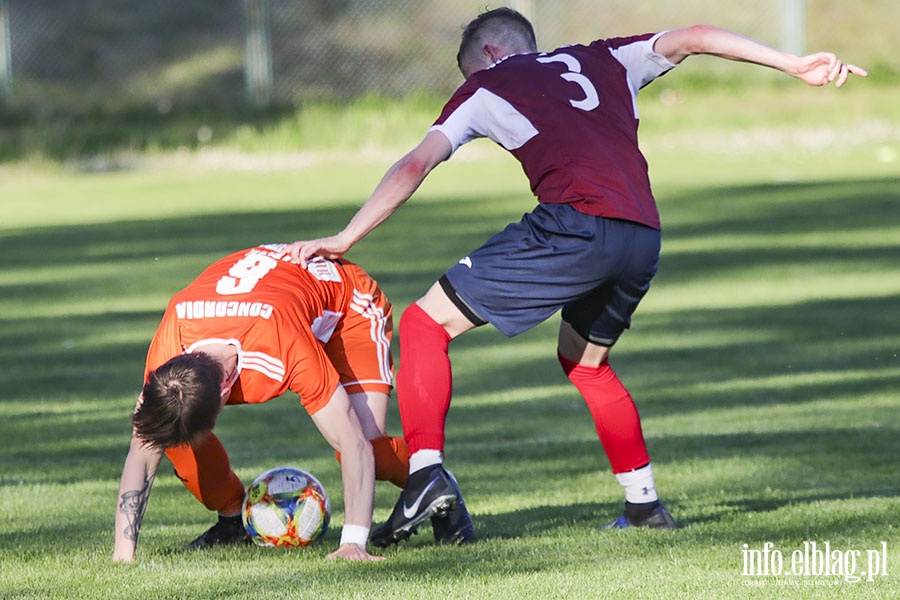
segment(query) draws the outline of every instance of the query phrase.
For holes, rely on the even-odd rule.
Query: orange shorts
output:
[[[352,296],[343,317],[325,346],[325,351],[340,376],[340,382],[348,394],[371,391],[389,394],[393,387],[393,365],[391,351],[391,342],[393,333],[392,306],[373,279],[355,264],[342,261],[342,266],[352,288]],[[311,414],[321,407],[306,406]]]

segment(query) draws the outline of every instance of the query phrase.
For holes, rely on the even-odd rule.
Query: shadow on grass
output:
[[[763,501],[753,498],[737,497],[726,503],[726,508],[716,515],[684,518],[677,502],[669,505],[681,531],[647,532],[651,535],[683,536],[692,534],[691,529],[707,524],[729,523],[728,528],[720,528],[719,543],[731,538],[742,542],[758,539],[786,538],[813,539],[825,532],[834,539],[840,537],[859,537],[860,532],[872,530],[874,523],[861,521],[851,515],[821,515],[816,520],[802,514],[787,514],[793,509],[803,506],[848,500],[846,496],[826,493],[801,493],[788,498],[774,498]],[[546,505],[512,512],[473,515],[477,541],[531,538],[552,535],[561,530],[572,528],[594,530],[593,534],[606,537],[605,543],[615,542],[607,538],[623,534],[616,530],[602,530],[602,526],[616,519],[622,511],[622,503],[580,503],[561,505]],[[859,493],[852,497],[857,500],[884,498],[882,493]],[[421,537],[432,538],[426,525],[420,532]],[[756,520],[748,519],[747,515],[755,515]],[[786,515],[777,515],[782,510]]]
[[[338,230],[355,211],[345,208],[215,215],[8,231],[0,235],[0,309],[4,343],[0,349],[0,411],[6,412],[0,429],[6,444],[2,460],[19,472],[32,470],[48,481],[117,476],[127,439],[127,414],[140,383],[145,351],[168,298],[212,261],[233,250],[260,243],[326,235]],[[634,348],[625,344],[615,363],[647,419],[696,414],[733,407],[779,407],[835,399],[896,395],[900,380],[895,367],[900,338],[896,318],[900,295],[889,292],[849,299],[821,298],[785,305],[730,308],[664,308],[635,316]],[[546,325],[511,341],[484,328],[453,342],[450,352],[468,367],[455,370],[455,399],[448,421],[448,448],[461,465],[460,480],[482,491],[497,483],[504,494],[533,493],[534,476],[553,481],[606,468],[585,407],[554,361],[555,325]],[[701,190],[665,206],[674,216],[665,238],[672,242],[699,240],[706,234],[765,237],[776,232],[825,232],[828,242],[800,247],[773,244],[760,251],[734,248],[725,243],[705,251],[664,251],[660,279],[664,286],[702,279],[726,280],[753,269],[779,265],[842,266],[833,285],[848,271],[865,269],[887,279],[898,273],[898,254],[883,241],[883,232],[869,240],[865,233],[900,227],[896,180]],[[748,491],[772,483],[758,474],[734,474],[750,510],[774,510],[798,498],[821,499],[896,494],[896,487],[876,462],[896,449],[896,414],[883,414],[884,428],[870,427],[880,408],[848,405],[847,425],[797,431],[731,434],[713,431],[690,435],[654,430],[650,452],[671,464],[753,456],[764,462],[792,458],[782,477],[801,482],[799,494],[763,501]],[[399,310],[422,294],[443,270],[503,226],[502,205],[513,220],[529,207],[501,196],[411,206],[398,213],[349,255],[378,279]],[[272,429],[272,422],[303,422],[302,436],[318,435],[294,401],[245,412],[221,425],[237,444],[263,453],[257,437],[297,452],[297,428]],[[523,531],[539,534],[578,520],[595,520],[597,510],[614,515],[619,507],[586,505],[529,509],[526,519],[516,513],[476,517],[491,537],[520,536],[524,520],[536,520]],[[503,474],[468,475],[464,467],[488,461],[503,466]],[[484,394],[514,392],[524,400],[490,402]],[[496,356],[495,367],[466,356]],[[517,350],[533,343],[544,349],[536,355]],[[109,403],[109,407],[80,405],[86,398]],[[98,470],[80,466],[104,461],[113,466]],[[859,471],[842,486],[849,464]],[[312,441],[302,451],[321,451]]]
[[[138,153],[148,150],[166,150],[197,149],[205,145],[204,136],[214,136],[218,139],[229,139],[239,131],[250,127],[260,130],[279,124],[296,113],[294,107],[282,106],[264,110],[233,108],[201,108],[187,107],[161,112],[154,108],[133,108],[122,110],[94,110],[79,114],[60,111],[44,114],[27,109],[0,110],[0,160],[18,161],[36,156],[57,161],[74,160],[89,170],[108,170],[121,168],[114,163],[89,157],[120,152]]]
[[[887,317],[900,306],[900,294],[881,297],[800,302],[792,305],[757,308],[707,309],[696,311],[673,310],[636,317],[636,333],[626,333],[642,339],[672,339],[674,347],[629,349],[613,353],[612,361],[647,417],[680,414],[732,406],[758,406],[787,401],[800,402],[866,395],[900,389],[896,350],[900,345],[900,331],[892,328]],[[555,360],[555,332],[548,329],[541,342],[546,348],[545,356],[516,358],[515,341],[493,340],[499,351],[509,354],[504,362],[512,372],[490,377],[471,371],[455,373],[455,391],[460,397],[568,383]],[[456,350],[463,354],[468,348],[460,341],[451,343],[451,357]],[[577,393],[572,387],[560,399],[579,400]],[[501,404],[495,408],[499,413],[510,409]]]

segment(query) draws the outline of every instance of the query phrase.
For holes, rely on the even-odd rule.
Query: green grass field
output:
[[[203,153],[135,158],[129,168],[100,173],[35,161],[0,168],[0,598],[575,598],[886,598],[900,595],[900,251],[900,118],[894,92],[864,93],[861,86],[842,90],[741,95],[689,93],[644,105],[644,141],[665,226],[663,258],[656,282],[612,360],[639,404],[661,494],[683,527],[675,532],[596,530],[621,510],[622,492],[611,475],[584,405],[555,362],[555,319],[511,341],[484,327],[454,342],[455,398],[448,421],[447,464],[459,478],[481,540],[468,548],[436,547],[428,530],[386,554],[381,564],[332,563],[323,558],[336,546],[343,517],[339,466],[294,397],[224,411],[217,428],[242,479],[285,463],[309,468],[326,484],[336,512],[324,542],[297,552],[246,548],[186,554],[178,549],[213,521],[163,465],[144,522],[137,563],[112,564],[113,509],[147,345],[168,298],[211,261],[238,247],[331,233],[350,217],[397,152],[334,152],[296,156],[292,168],[275,168],[264,147],[248,157],[217,149],[230,166],[212,166]],[[533,206],[517,164],[488,145],[476,143],[434,174],[414,200],[349,254],[379,280],[399,311],[417,298],[448,265]],[[786,564],[806,543],[829,544],[853,576],[745,576],[745,551],[762,550],[769,541]],[[398,493],[394,487],[378,483],[375,521],[385,519]],[[874,575],[867,562],[886,546],[886,561]],[[390,430],[400,433],[395,409]]]

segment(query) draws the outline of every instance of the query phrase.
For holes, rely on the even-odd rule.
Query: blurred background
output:
[[[63,158],[124,147],[140,149],[203,145],[232,120],[258,127],[314,104],[347,105],[372,96],[389,100],[421,96],[443,98],[462,82],[454,63],[461,27],[482,9],[510,4],[534,21],[540,48],[548,50],[563,44],[704,23],[715,24],[796,53],[827,49],[871,70],[870,85],[898,84],[896,25],[900,20],[900,3],[895,0],[760,0],[750,3],[654,0],[518,0],[487,2],[480,0],[223,0],[0,0],[0,160],[14,160],[35,155]],[[761,69],[735,70],[718,62],[689,61],[678,75],[695,86],[744,86],[766,80],[777,84],[779,75]],[[214,125],[203,129],[185,124],[199,115]]]

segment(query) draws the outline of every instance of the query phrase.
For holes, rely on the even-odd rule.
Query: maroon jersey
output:
[[[675,66],[652,49],[658,33],[631,37],[599,40],[587,45],[566,46],[549,53],[516,54],[472,75],[453,95],[432,128],[445,134],[454,149],[476,138],[488,137],[512,153],[520,162],[540,203],[569,203],[582,213],[637,222],[659,230],[660,223],[648,176],[646,161],[638,147],[637,91]]]

